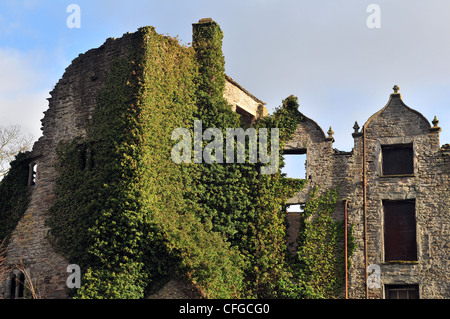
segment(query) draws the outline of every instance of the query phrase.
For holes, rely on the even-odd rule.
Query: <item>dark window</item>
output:
[[[288,248],[291,253],[296,254],[298,245],[298,238],[300,226],[302,219],[303,211],[304,213],[305,204],[292,204],[287,206],[287,240]]]
[[[10,278],[7,283],[7,288],[8,290],[6,294],[6,298],[13,299],[20,299],[24,297],[24,277],[23,273],[17,273],[19,274],[12,273]]]
[[[9,292],[9,298],[14,299],[15,299],[16,285],[16,275],[13,274],[10,279]]]
[[[390,145],[382,146],[382,160],[383,162],[382,167],[383,171],[383,175],[401,175],[412,174],[414,173],[413,156],[413,148],[411,144],[405,145]]]
[[[253,122],[255,118],[255,116],[254,116],[243,108],[238,105],[236,105],[236,113],[240,115],[241,116],[241,120],[246,124],[244,125],[250,126]]]
[[[25,280],[24,275],[25,274],[21,273],[16,277],[16,294],[15,298],[18,299],[23,298],[24,296],[24,286]]]
[[[93,145],[87,149],[86,160],[86,168],[89,170],[93,170],[94,166],[94,150]]]
[[[419,299],[419,292],[418,285],[386,285],[385,287],[385,291],[386,299]]]
[[[385,261],[417,261],[416,227],[415,218],[415,201],[383,201],[384,211],[384,237]]]

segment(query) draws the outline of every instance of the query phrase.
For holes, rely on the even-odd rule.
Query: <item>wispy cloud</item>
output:
[[[21,24],[19,21],[9,21],[2,15],[0,15],[0,35],[7,35],[7,36],[11,35],[19,30],[20,30]]]
[[[38,55],[34,53],[27,53],[14,49],[0,48],[0,86],[0,121],[1,125],[13,124],[21,126],[27,133],[31,133],[36,139],[40,136],[40,124],[39,119],[43,117],[42,113],[47,107],[48,88],[42,85],[46,76],[39,69],[36,62]]]

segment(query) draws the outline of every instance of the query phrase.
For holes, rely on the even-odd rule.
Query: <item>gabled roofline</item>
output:
[[[266,105],[266,103],[260,100],[253,95],[245,89],[239,84],[235,81],[229,76],[225,74],[225,76],[226,80],[238,88],[250,97],[255,101],[260,104],[265,105]]]
[[[322,128],[313,120],[302,113],[300,112],[303,118],[302,121],[309,121],[313,123],[321,134],[324,140],[326,139],[326,136]]]
[[[393,99],[400,99],[400,102],[403,107],[419,116],[420,117],[427,123],[429,129],[430,127],[431,129],[431,125],[427,118],[421,113],[407,106],[403,101],[400,93],[392,93],[387,103],[382,109],[375,113],[367,120],[363,126],[362,130],[364,130],[370,123],[373,120],[390,105]]]

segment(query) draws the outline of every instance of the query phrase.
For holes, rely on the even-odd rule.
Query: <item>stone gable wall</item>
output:
[[[292,153],[296,149],[305,149],[307,154],[307,176],[311,177],[309,185],[289,200],[290,204],[303,203],[307,201],[310,188],[319,184],[323,190],[340,185],[339,196],[334,219],[344,219],[344,200],[348,200],[348,225],[354,227],[353,233],[358,248],[351,257],[352,266],[348,275],[349,298],[366,298],[366,265],[376,264],[381,267],[381,289],[368,289],[368,298],[384,298],[384,286],[390,284],[418,284],[420,298],[450,298],[450,278],[448,274],[450,249],[450,211],[448,203],[450,196],[450,156],[439,147],[439,128],[431,127],[429,122],[418,112],[409,108],[403,102],[399,93],[392,94],[387,105],[371,117],[364,126],[364,132],[354,132],[354,147],[352,152],[340,152],[332,149],[331,142],[322,134],[317,135],[318,129],[312,120],[308,124],[300,123],[292,141],[287,144],[285,151]],[[384,217],[383,200],[415,199],[418,262],[384,262]],[[402,176],[386,177],[382,176],[382,145],[405,144],[413,144],[414,158],[414,174],[410,176]],[[364,215],[363,176],[363,162],[366,166],[366,209]],[[367,236],[367,261],[366,256],[364,236]],[[364,158],[364,137],[365,139],[365,161]],[[291,233],[290,238],[296,237]]]

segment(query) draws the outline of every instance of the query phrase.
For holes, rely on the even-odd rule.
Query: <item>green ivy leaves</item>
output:
[[[202,119],[204,127],[236,128],[241,125],[239,116],[232,112],[223,95],[225,80],[221,30],[216,23],[194,25],[194,40],[192,48],[180,46],[177,40],[157,34],[152,27],[140,28],[127,55],[115,61],[87,131],[87,137],[59,146],[60,165],[56,191],[58,198],[51,210],[49,238],[56,249],[84,270],[83,285],[76,293],[77,298],[141,298],[158,289],[171,278],[183,276],[191,281],[202,296],[208,298],[267,298],[311,296],[313,290],[323,297],[328,288],[318,289],[314,282],[332,281],[335,263],[334,250],[328,251],[324,248],[337,245],[339,228],[327,218],[335,198],[331,196],[320,201],[312,200],[306,207],[311,213],[326,212],[320,223],[305,224],[300,233],[302,242],[298,260],[294,262],[286,254],[286,212],[283,208],[287,200],[303,187],[305,180],[286,179],[282,174],[263,175],[259,173],[261,163],[248,163],[236,164],[175,164],[171,158],[171,150],[175,143],[170,136],[176,127],[188,128],[192,135],[194,119]],[[302,118],[296,97],[290,95],[273,114],[255,123],[255,128],[280,128],[281,144],[290,139]],[[311,256],[324,260],[317,263],[326,270],[326,277],[312,278],[315,265]],[[327,231],[326,239],[319,236],[321,231]]]

